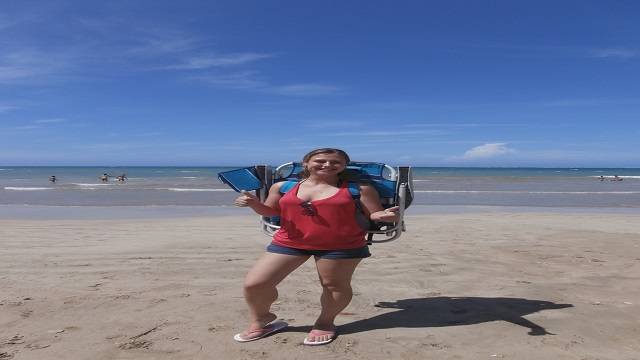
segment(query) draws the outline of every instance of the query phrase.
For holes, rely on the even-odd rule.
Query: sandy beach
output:
[[[310,261],[283,282],[274,311],[291,326],[281,332],[252,343],[236,343],[232,336],[246,327],[246,314],[241,285],[245,273],[270,240],[262,234],[255,216],[233,216],[114,220],[0,220],[0,359],[16,359],[365,359],[640,359],[640,215],[626,214],[518,212],[491,212],[418,215],[406,215],[407,232],[395,242],[372,245],[372,255],[356,270],[353,302],[338,319],[339,335],[333,343],[315,348],[301,345],[315,318],[320,290]]]

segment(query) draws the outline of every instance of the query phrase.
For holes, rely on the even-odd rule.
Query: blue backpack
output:
[[[403,218],[405,209],[411,204],[413,197],[411,167],[405,166],[394,168],[383,163],[363,162],[351,162],[347,167],[351,175],[358,180],[354,182],[348,182],[348,187],[357,209],[355,213],[356,221],[368,234],[367,242],[387,242],[397,239],[405,230]],[[238,192],[242,190],[256,191],[256,195],[263,201],[265,200],[270,188],[273,184],[283,182],[280,191],[283,195],[298,183],[297,174],[304,169],[301,162],[290,162],[278,166],[274,171],[270,165],[257,165],[245,168],[226,171],[218,174],[218,179]],[[371,222],[364,214],[360,199],[359,184],[367,184],[376,189],[381,200],[381,205],[385,208],[397,205],[401,207],[399,221],[393,222]],[[273,217],[261,216],[262,230],[271,237],[279,228],[279,216]],[[372,239],[374,235],[382,237],[382,239]]]

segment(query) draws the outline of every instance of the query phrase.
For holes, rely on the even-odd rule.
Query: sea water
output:
[[[218,173],[239,167],[34,167],[0,166],[0,217],[5,217],[9,214],[31,214],[46,212],[72,211],[77,214],[88,214],[98,209],[119,213],[144,208],[145,212],[179,212],[186,215],[208,214],[222,211],[233,212],[233,201],[239,194],[217,180]],[[456,206],[537,208],[535,207],[573,209],[597,208],[618,209],[640,213],[640,169],[635,168],[448,168],[412,167],[414,199],[412,206],[431,206],[435,209]],[[124,181],[116,181],[115,176],[124,172],[128,179]],[[105,173],[111,176],[109,181],[103,182],[98,178]],[[57,183],[50,182],[49,177],[56,175]],[[617,174],[623,181],[613,181]]]

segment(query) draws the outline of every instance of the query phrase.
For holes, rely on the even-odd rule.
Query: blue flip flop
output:
[[[248,342],[260,339],[283,329],[287,327],[289,323],[283,322],[275,322],[267,325],[264,328],[260,329],[251,330],[247,330],[247,335],[259,333],[259,336],[254,337],[247,339],[243,339],[241,336],[242,333],[239,333],[234,336],[234,340],[241,342]]]

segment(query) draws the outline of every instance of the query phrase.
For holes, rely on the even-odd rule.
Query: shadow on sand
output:
[[[533,336],[546,335],[553,335],[540,326],[524,318],[522,316],[545,310],[561,309],[574,306],[570,304],[558,304],[547,301],[516,298],[451,297],[429,297],[398,300],[394,302],[379,302],[375,307],[399,310],[378,315],[373,317],[344,324],[340,326],[340,334],[356,333],[375,329],[396,328],[420,328],[454,326],[475,324],[499,320],[509,322],[529,329],[528,334]]]

